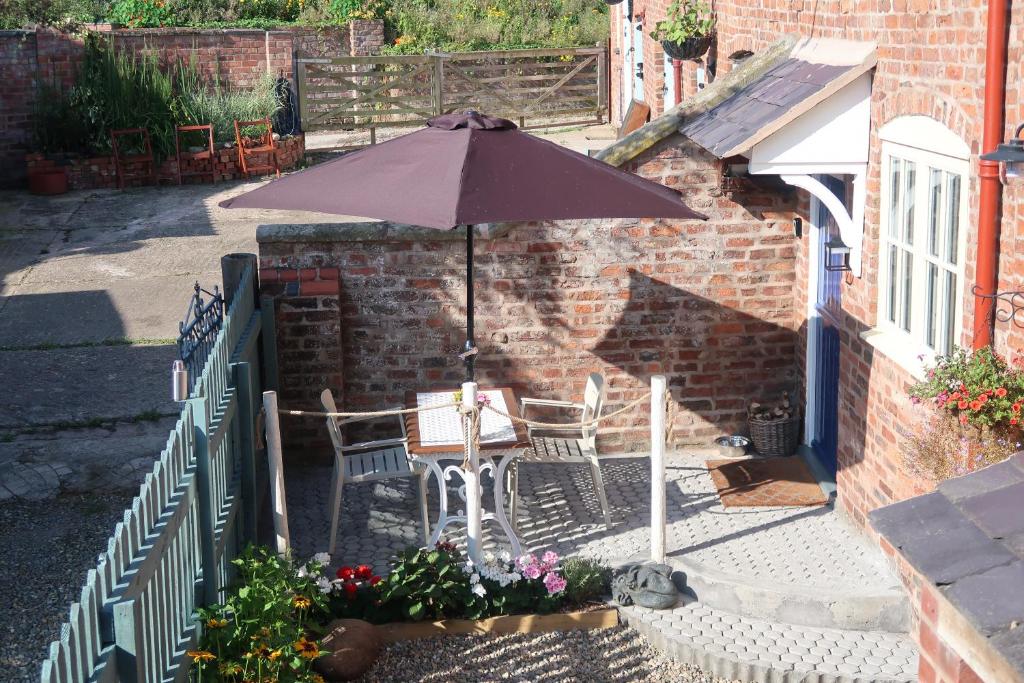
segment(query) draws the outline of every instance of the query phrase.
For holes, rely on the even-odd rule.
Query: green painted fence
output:
[[[256,537],[258,481],[266,479],[258,469],[265,459],[256,455],[256,420],[260,405],[261,386],[259,362],[261,332],[266,321],[256,306],[255,257],[238,255],[233,268],[225,266],[225,289],[229,297],[228,311],[214,347],[166,445],[113,534],[95,569],[90,570],[79,600],[71,606],[69,615],[41,668],[42,683],[115,682],[147,683],[188,680],[188,664],[185,653],[196,641],[195,607],[216,601],[223,586],[231,580],[231,561],[245,544]],[[239,276],[234,287],[227,276]]]

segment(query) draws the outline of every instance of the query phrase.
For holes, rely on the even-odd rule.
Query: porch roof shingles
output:
[[[875,510],[869,514],[873,526],[919,572],[939,589],[946,598],[1014,669],[1024,673],[1024,564],[1024,455],[1024,451],[1003,462],[973,473],[941,483],[935,492]]]
[[[857,67],[853,65],[837,65],[812,63],[804,59],[791,57],[776,65],[759,78],[722,103],[698,116],[680,129],[681,133],[717,156],[724,157],[750,147],[762,129],[794,110],[830,84]]]

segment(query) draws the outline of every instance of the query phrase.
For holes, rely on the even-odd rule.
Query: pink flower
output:
[[[535,563],[524,566],[522,570],[524,576],[529,579],[536,579],[540,577],[542,573],[541,568]],[[551,577],[551,574],[547,575]]]
[[[543,555],[541,559],[543,563],[548,565],[553,566],[557,564],[559,560],[559,556],[556,552],[550,551],[546,551]]]
[[[565,579],[556,573],[552,572],[547,574],[544,578],[544,583],[549,595],[554,595],[563,591],[566,587],[567,583]]]
[[[524,569],[529,566],[536,564],[536,559],[535,555],[531,554],[525,554],[517,558],[516,562],[520,568],[520,569]]]

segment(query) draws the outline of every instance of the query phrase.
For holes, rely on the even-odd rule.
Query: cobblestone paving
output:
[[[782,683],[813,683],[817,681],[915,681],[917,676],[918,655],[911,640],[905,635],[865,631],[849,631],[795,626],[742,617],[706,608],[698,603],[668,611],[656,611],[638,607],[622,608],[621,613],[630,624],[680,661],[693,664],[710,674],[747,681],[768,679]]]
[[[669,553],[728,574],[813,588],[850,589],[893,584],[894,578],[876,550],[870,546],[830,508],[725,509],[719,501],[701,456],[679,454],[670,456],[667,467],[668,511],[667,545]],[[587,467],[529,464],[522,467],[519,484],[523,503],[520,513],[520,533],[524,546],[532,551],[553,549],[562,554],[577,554],[615,562],[649,552],[649,460],[643,457],[602,458],[602,467],[613,520],[612,530],[605,529]],[[340,562],[373,560],[378,569],[385,569],[387,558],[404,547],[421,543],[415,510],[415,497],[407,480],[382,483],[346,486],[338,545]],[[297,550],[312,552],[326,548],[326,505],[330,469],[289,470],[289,514]],[[436,517],[436,484],[432,479],[431,514]]]

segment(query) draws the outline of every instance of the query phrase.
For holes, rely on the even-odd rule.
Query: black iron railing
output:
[[[212,293],[201,288],[200,284],[196,282],[193,295],[183,321],[179,323],[179,335],[177,341],[179,357],[185,364],[188,371],[190,395],[196,380],[200,375],[224,321],[224,299],[216,285]],[[209,300],[204,300],[203,295],[209,296]]]

